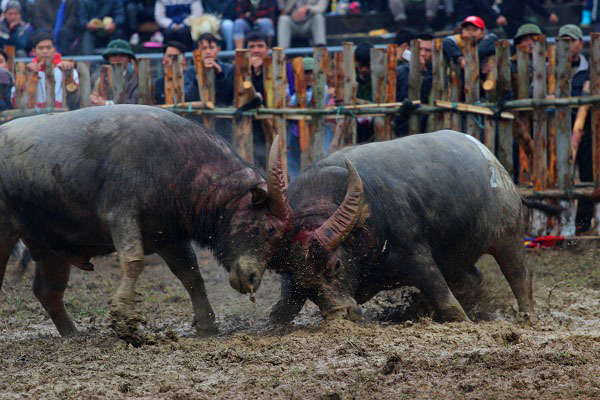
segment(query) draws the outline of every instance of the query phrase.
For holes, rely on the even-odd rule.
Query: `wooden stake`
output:
[[[244,117],[238,122],[234,122],[233,131],[233,146],[243,159],[250,163],[254,164],[254,146],[252,132],[252,118]],[[250,80],[250,73],[249,54],[248,50],[238,48],[235,52],[234,66],[235,64],[234,87],[234,104],[237,109],[246,103],[248,99],[244,95],[244,82]]]
[[[23,62],[17,62],[15,69],[15,108],[20,109],[27,109],[27,92],[26,69],[26,64]]]
[[[387,66],[386,64],[387,60],[386,49],[372,48],[370,51],[371,73],[372,101],[376,103],[381,103],[386,102],[387,94],[387,87],[386,80]],[[374,117],[374,123],[375,141],[382,141],[390,139],[389,132],[384,131],[386,123],[384,118],[380,117]]]
[[[316,47],[314,51],[313,83],[311,104],[316,110],[325,109],[326,105],[326,71],[329,64],[327,50],[325,47]],[[320,115],[313,118],[311,129],[310,145],[311,149],[309,154],[310,158],[308,160],[310,164],[323,158],[323,149],[325,125],[325,115]]]
[[[422,79],[419,63],[420,45],[419,40],[412,40],[411,53],[414,57],[411,56],[408,87],[408,99],[412,101],[416,100],[420,100],[420,94]],[[420,133],[421,129],[420,124],[420,115],[412,113],[409,117],[409,134]]]
[[[79,99],[80,103],[79,106],[80,108],[89,107],[91,103],[91,86],[90,77],[89,66],[88,62],[84,61],[77,61],[77,67],[79,79]]]
[[[146,58],[138,59],[138,67],[139,71],[138,76],[138,82],[139,104],[144,104],[149,105],[154,104],[154,99],[152,95],[152,86],[150,64],[150,60]]]

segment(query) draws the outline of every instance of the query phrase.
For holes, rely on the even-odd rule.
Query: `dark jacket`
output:
[[[502,0],[502,3],[499,5],[500,13],[507,18],[508,21],[513,20],[524,20],[524,10],[527,5],[534,11],[547,19],[549,18],[551,13],[541,4],[539,0]]]
[[[199,93],[196,88],[196,96],[194,97],[192,91],[188,86],[194,84],[197,89],[197,84],[196,73],[194,67],[190,65],[184,72],[184,101],[199,101]],[[155,104],[165,104],[165,94],[164,75],[155,81],[154,88],[154,98]]]
[[[113,18],[113,22],[118,26],[123,26],[125,19],[123,4],[120,0],[80,0],[79,15],[79,23],[83,28],[91,19],[96,18],[103,19],[104,17],[109,16]]]
[[[455,13],[457,21],[463,21],[466,17],[474,15],[474,16],[478,16],[485,20],[487,24],[493,23],[500,14],[493,8],[489,0],[461,0],[454,2],[455,6]]]
[[[22,21],[11,31],[5,19],[0,22],[0,47],[3,47],[5,45],[11,45],[18,49],[24,50],[27,47],[29,38],[33,30],[30,24],[26,22]]]
[[[233,105],[234,66],[231,64],[223,62],[218,62],[222,69],[221,73],[215,74],[216,102],[215,106],[220,107],[225,107]],[[196,77],[195,68],[191,67],[186,72],[186,76],[184,77],[185,95],[186,101],[196,101],[200,100],[198,84]],[[191,68],[191,76],[188,80],[187,73]]]
[[[35,0],[35,5],[33,8],[33,19],[31,22],[36,30],[42,30],[52,32],[56,21],[57,13],[61,4],[62,0]],[[65,16],[63,22],[63,27],[72,30],[76,30],[79,28],[78,7],[79,2],[76,0],[67,0],[65,7]]]
[[[397,68],[396,97],[397,101],[403,101],[408,98],[409,74],[410,69],[409,64],[405,64]],[[432,66],[430,65],[425,71],[421,71],[422,80],[420,94],[420,100],[422,104],[428,104],[432,88]],[[408,119],[409,115],[403,115],[401,112],[396,119],[396,132],[397,136],[405,136],[408,132]],[[427,123],[427,114],[422,114],[420,120],[421,124],[421,132],[425,132]]]
[[[460,40],[460,35],[450,35],[443,39],[442,43],[443,47],[443,52],[447,59],[451,60],[456,63],[459,58],[463,56]],[[492,33],[488,33],[480,40],[477,46],[478,54],[480,62],[484,60],[488,57],[495,54],[495,43],[498,41],[498,37]]]

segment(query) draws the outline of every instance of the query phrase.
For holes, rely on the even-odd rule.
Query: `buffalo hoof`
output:
[[[136,347],[146,344],[152,344],[155,339],[146,333],[143,327],[144,321],[139,316],[124,314],[114,309],[111,314],[110,326],[119,338]]]
[[[192,324],[196,330],[196,335],[199,337],[207,337],[214,336],[219,334],[219,330],[214,321],[210,320],[206,322],[198,322],[194,320]]]
[[[356,322],[362,321],[362,315],[360,309],[356,307],[341,307],[322,313],[324,319],[328,321],[338,319],[345,319]]]

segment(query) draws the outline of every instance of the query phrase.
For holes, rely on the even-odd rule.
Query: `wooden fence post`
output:
[[[387,47],[387,81],[386,90],[387,92],[385,101],[388,103],[392,103],[396,102],[397,76],[397,45],[393,44],[389,44]],[[387,115],[385,118],[385,136],[391,139],[395,137],[394,126],[394,115]]]
[[[300,108],[306,108],[307,102],[307,98],[303,57],[297,57],[292,60],[292,65],[294,77],[296,100],[296,106]],[[299,142],[301,154],[300,153],[301,169],[304,170],[309,164],[311,159],[310,152],[310,129],[308,121],[304,119],[297,120],[298,128]]]
[[[494,101],[498,102],[510,93],[512,89],[510,62],[510,45],[507,40],[503,40],[496,43],[496,85],[494,93]],[[512,121],[506,120],[501,118],[496,121],[497,125],[498,141],[498,158],[501,163],[509,173],[511,177],[514,175]]]
[[[387,95],[386,75],[387,69],[387,57],[385,49],[375,48],[370,49],[371,84],[372,92],[372,101],[377,104],[385,103]],[[374,131],[374,136],[376,141],[390,140],[389,131],[386,136],[385,127],[385,117],[373,117]]]
[[[15,72],[14,67],[14,62],[15,58],[16,50],[15,46],[9,45],[4,45],[3,49],[9,58],[6,60],[7,66],[8,71],[13,72]]]
[[[462,98],[462,71],[461,66],[455,63],[452,63],[450,69],[450,74],[451,84],[449,89],[451,102],[460,102]],[[462,124],[462,116],[459,112],[455,112],[451,114],[451,126],[453,130],[459,131],[463,131]]]
[[[419,40],[412,40],[411,53],[408,88],[408,100],[413,101],[420,100],[420,94],[422,79],[419,62],[420,44]],[[420,114],[412,113],[409,118],[409,134],[420,133],[421,129],[420,124]],[[399,100],[404,101],[404,98]]]
[[[439,38],[435,39],[433,44],[432,65],[432,86],[433,100],[445,100],[446,84],[446,62],[443,54],[442,39]],[[433,129],[437,131],[444,128],[444,113],[438,113],[440,112],[434,114],[433,119]]]
[[[600,188],[600,104],[596,103],[592,108],[592,143],[593,172],[595,187],[596,189]],[[590,86],[591,96],[600,95],[600,33],[594,31],[591,35],[590,62]],[[594,217],[596,224],[596,230],[600,234],[600,203],[595,203],[595,212]]]
[[[79,108],[89,107],[91,103],[91,81],[89,67],[89,63],[85,61],[77,61],[77,67],[79,79]]]
[[[548,166],[546,183],[548,187],[555,187],[557,180],[557,169],[556,146],[556,136],[557,132],[556,119],[556,108],[554,108],[552,113],[547,114],[548,155]],[[548,44],[547,49],[548,69],[548,83],[547,94],[549,95],[556,96],[557,91],[556,58],[556,44]]]
[[[113,70],[112,91],[112,96],[113,94],[112,100],[117,104],[122,104],[125,102],[126,90],[125,92],[124,72],[123,65],[119,64],[112,65]]]
[[[28,103],[27,108],[37,108],[39,75],[38,72],[33,71],[26,69],[27,93]]]
[[[198,87],[200,100],[204,103],[206,107],[210,109],[216,104],[215,81],[215,75],[214,68],[208,69],[204,68],[204,64],[201,50],[198,49],[193,52],[193,59]],[[213,117],[209,115],[203,115],[202,118],[203,124],[211,129],[214,129],[215,122]]]
[[[534,139],[533,170],[534,190],[538,191],[546,189],[547,171],[547,116],[545,108],[537,108],[533,110],[533,131]],[[546,38],[542,35],[534,37],[532,60],[533,64],[533,99],[542,99],[546,97],[547,89],[546,43]],[[539,210],[532,210],[532,220],[531,233],[538,236],[545,234],[547,227],[547,215]]]
[[[109,65],[102,65],[100,73],[100,80],[99,85],[98,92],[100,96],[106,99],[113,99],[113,68]]]
[[[143,104],[148,105],[154,104],[154,100],[152,94],[152,86],[151,77],[150,60],[147,58],[143,58],[138,60],[138,80],[139,104]]]
[[[469,38],[472,40],[466,40],[463,50],[465,62],[464,73],[464,82],[465,102],[468,103],[473,104],[479,101],[480,96],[479,91],[480,82],[479,75],[479,59],[477,50],[477,46],[475,38]],[[477,117],[471,114],[466,114],[466,133],[473,136],[479,140],[481,130],[478,124]]]
[[[54,69],[52,61],[47,61],[44,67],[45,79],[46,101],[46,108],[55,108],[56,104],[55,93],[55,88]]]
[[[355,77],[355,70],[353,48],[352,42],[343,42],[343,52],[336,55],[335,63],[336,67],[336,81],[335,98],[336,104],[351,105],[355,104],[357,84]],[[355,117],[348,115],[341,119],[337,119],[335,124],[333,140],[329,152],[331,153],[345,146],[355,144],[357,140],[356,135],[357,130]]]
[[[273,94],[274,108],[285,108],[286,102],[286,92],[285,88],[287,79],[286,74],[285,57],[283,49],[284,48],[276,47],[272,49],[273,77]],[[273,117],[275,131],[280,137],[280,152],[286,187],[288,182],[287,153],[286,123],[284,115],[277,115]]]
[[[26,70],[26,66],[24,62],[18,62],[15,66],[15,108],[23,110],[27,108],[27,91]]]
[[[311,105],[316,109],[325,109],[326,105],[326,78],[327,68],[329,64],[327,50],[325,47],[316,47],[314,50],[314,58],[313,81]],[[319,160],[323,157],[323,150],[325,123],[325,115],[317,115],[312,118],[310,141],[311,148],[309,162],[312,163]]]
[[[267,108],[274,108],[274,91],[273,84],[274,86],[273,73],[273,62],[271,56],[268,56],[263,59],[263,79],[264,97],[263,102]],[[262,126],[265,133],[266,159],[267,163],[273,139],[274,139],[275,131],[274,122],[272,118],[267,118],[262,120]]]
[[[564,191],[571,191],[573,188],[573,170],[574,160],[571,154],[571,111],[570,107],[556,107],[556,122],[557,126],[556,141],[556,156],[558,188]],[[556,51],[556,67],[558,88],[557,93],[557,98],[565,98],[570,97],[571,91],[571,63],[569,59],[570,51],[570,39],[561,38],[557,38]],[[560,200],[560,205],[565,209],[560,217],[560,234],[564,236],[574,236],[576,233],[574,200]]]
[[[522,184],[527,183],[531,181],[531,158],[533,155],[530,151],[528,144],[532,147],[530,131],[531,132],[530,114],[527,112],[519,112],[516,119],[516,125],[512,128],[517,131],[517,136],[521,139],[519,142],[519,176],[518,181]],[[518,45],[517,48],[517,99],[525,99],[529,98],[531,58],[526,46]]]
[[[486,66],[491,68],[490,72],[484,77],[483,88],[486,93],[485,97],[497,101],[498,66],[495,55],[483,61]],[[488,149],[493,153],[496,154],[495,144],[496,142],[496,127],[499,119],[489,116],[484,116],[483,121],[484,121],[483,142]]]
[[[254,163],[254,148],[252,126],[252,118],[246,117],[242,117],[238,123],[234,121],[232,142],[234,147],[243,159],[252,164]],[[235,54],[234,63],[235,67],[234,84],[234,104],[237,109],[246,103],[248,99],[244,95],[244,82],[250,81],[250,73],[249,54],[248,50],[242,49],[236,49]]]

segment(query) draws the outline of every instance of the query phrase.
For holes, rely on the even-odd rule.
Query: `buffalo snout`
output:
[[[236,290],[243,294],[249,294],[253,295],[259,288],[265,268],[258,260],[252,257],[243,256],[237,259],[230,271],[229,276],[230,285]]]

